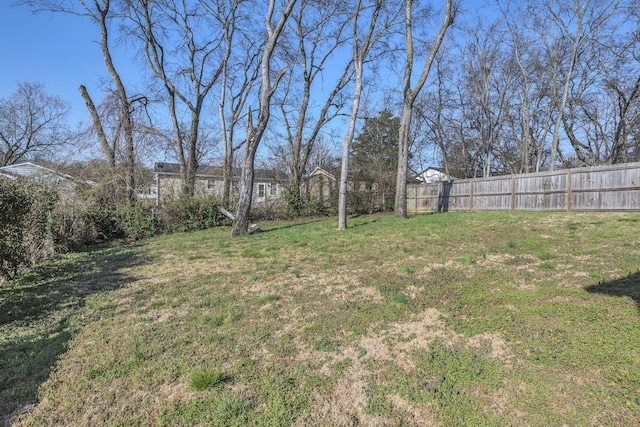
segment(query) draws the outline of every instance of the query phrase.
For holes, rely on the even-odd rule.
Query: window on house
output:
[[[212,178],[208,178],[210,179],[207,179],[207,188],[210,189],[215,188],[216,184],[216,180]]]
[[[265,184],[259,184],[258,187],[258,197],[260,198],[264,198],[265,196]]]
[[[277,196],[277,184],[273,183],[270,186],[270,195],[273,196]]]

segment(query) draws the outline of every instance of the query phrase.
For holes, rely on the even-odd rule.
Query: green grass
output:
[[[19,418],[21,425],[408,425],[531,425],[635,425],[640,417],[640,267],[639,214],[490,213],[492,212],[415,215],[404,221],[381,215],[353,217],[346,232],[337,232],[335,219],[259,224],[264,232],[232,240],[227,227],[155,238],[136,246],[112,247],[61,257],[12,282],[2,284],[0,301],[0,413]]]
[[[192,372],[189,378],[189,385],[193,390],[200,391],[206,390],[214,387],[222,383],[228,379],[227,375],[222,372],[218,370],[203,369],[199,369],[193,372]]]

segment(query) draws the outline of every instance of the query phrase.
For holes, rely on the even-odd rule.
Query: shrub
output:
[[[299,185],[295,182],[292,181],[284,187],[284,199],[288,206],[290,213],[295,216],[301,215],[304,206],[304,202],[302,198]]]
[[[220,215],[218,211],[220,204],[215,198],[193,198],[182,198],[166,203],[158,216],[159,228],[161,232],[179,232],[201,230],[221,225],[225,223],[226,217]]]
[[[52,229],[52,217],[51,212],[57,199],[57,193],[54,189],[27,181],[13,181],[0,179],[0,275],[6,279],[10,279],[16,276],[23,267],[29,266],[52,255],[54,251]]]
[[[132,203],[126,205],[122,208],[119,211],[120,226],[127,238],[137,240],[150,237],[154,235],[156,230],[153,210],[148,208],[144,208],[140,203]]]
[[[84,222],[85,230],[88,239],[83,243],[90,244],[125,236],[121,226],[117,210],[114,208],[106,206],[101,206],[96,204],[84,209],[81,215]]]

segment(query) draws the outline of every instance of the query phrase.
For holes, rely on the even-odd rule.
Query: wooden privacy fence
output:
[[[488,178],[456,180],[426,184],[408,184],[407,189],[407,207],[409,212],[433,212],[487,210],[558,211],[640,211],[640,162],[627,164],[558,170],[553,172],[502,176]]]

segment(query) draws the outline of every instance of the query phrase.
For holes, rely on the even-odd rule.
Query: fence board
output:
[[[407,190],[407,209],[413,212],[483,210],[564,211],[640,211],[640,163],[571,169],[535,174],[514,175],[477,179],[458,180],[425,184],[409,184]]]

